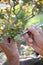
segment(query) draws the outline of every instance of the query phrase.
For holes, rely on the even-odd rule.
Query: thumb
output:
[[[41,34],[37,31],[39,30],[35,30],[37,29],[33,26],[29,26],[28,28],[28,32],[29,31],[34,35],[36,36],[39,35]]]

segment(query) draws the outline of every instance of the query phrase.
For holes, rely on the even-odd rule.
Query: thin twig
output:
[[[30,17],[28,17],[26,19],[24,19],[24,22],[32,18],[37,15],[32,15]],[[37,14],[38,15],[38,14]]]

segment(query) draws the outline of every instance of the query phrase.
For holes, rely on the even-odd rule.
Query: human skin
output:
[[[28,35],[29,32],[25,34],[24,37],[27,43],[27,45],[29,45],[34,48],[36,52],[37,52],[41,55],[43,56],[43,31],[40,27],[34,28],[34,26],[32,25],[27,28],[28,30],[29,31],[30,31],[33,36],[33,38],[29,36],[29,33]]]
[[[43,33],[42,29],[38,28],[34,28],[33,26],[29,26],[28,29],[33,35],[34,39],[29,36],[27,32],[24,36],[25,40],[26,38],[27,45],[29,45],[34,48],[36,52],[37,52],[41,55],[43,56]],[[2,43],[1,45],[0,43],[0,46],[5,53],[8,59],[8,61],[9,65],[19,65],[19,55],[17,47],[16,42],[11,38],[10,44],[7,39],[3,40]]]
[[[0,43],[0,47],[2,50],[6,55],[8,59],[8,65],[19,65],[19,55],[16,43],[11,37],[10,44],[7,39],[3,40],[1,44]]]

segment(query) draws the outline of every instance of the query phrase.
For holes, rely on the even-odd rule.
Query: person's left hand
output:
[[[12,37],[10,40],[10,44],[8,41],[8,39],[3,40],[1,44],[0,45],[0,46],[2,50],[2,52],[3,50],[6,55],[8,59],[9,63],[9,65],[19,65],[19,55],[16,43]]]

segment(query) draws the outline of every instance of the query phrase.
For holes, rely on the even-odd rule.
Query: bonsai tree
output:
[[[11,38],[15,39],[15,35],[16,36],[22,32],[23,32],[26,27],[26,25],[29,20],[30,19],[36,16],[36,14],[40,14],[40,12],[43,12],[42,7],[43,9],[43,5],[42,1],[38,0],[37,1],[33,0],[35,1],[30,1],[26,4],[24,4],[25,0],[23,1],[19,4],[19,1],[17,0],[13,1],[15,0],[11,1],[9,0],[9,7],[7,7],[7,8],[3,10],[1,8],[0,13],[0,18],[5,20],[2,22],[0,22],[0,38],[3,38],[4,36],[7,37],[13,37]],[[5,1],[6,1],[7,0],[5,0]]]
[[[34,0],[34,1],[29,0],[29,1],[30,2],[26,3],[27,0],[23,0],[21,4],[20,2],[20,5],[18,0],[13,0],[11,1],[9,0],[9,1],[8,5],[10,6],[4,9],[0,9],[0,19],[4,21],[2,22],[0,22],[0,46],[7,56],[8,57],[9,65],[19,65],[19,59],[18,61],[19,57],[19,54],[16,52],[18,52],[16,44],[16,42],[14,41],[19,40],[20,39],[20,35],[19,38],[18,40],[18,35],[18,34],[22,34],[20,33],[22,32],[26,29],[26,25],[29,20],[30,19],[34,17],[38,14],[40,14],[40,12],[43,12],[42,7],[43,9],[43,4],[41,0],[36,0],[38,1]],[[25,5],[24,3],[25,1]],[[6,1],[7,0],[5,0],[5,1]]]

